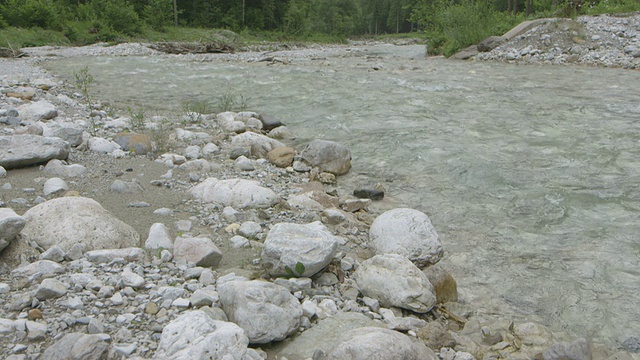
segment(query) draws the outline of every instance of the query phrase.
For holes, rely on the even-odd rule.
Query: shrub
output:
[[[172,25],[174,20],[173,17],[173,5],[172,0],[149,0],[148,4],[144,6],[143,15],[145,22],[153,29],[157,31],[165,31],[166,27]]]
[[[3,19],[1,12],[0,15],[0,29],[4,28],[8,26],[7,22]]]
[[[56,4],[53,0],[6,0],[0,7],[0,13],[8,25],[27,28],[34,27],[38,27],[46,29],[61,29],[61,19],[60,12]]]

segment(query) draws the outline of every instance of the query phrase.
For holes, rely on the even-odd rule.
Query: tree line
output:
[[[569,16],[600,8],[605,11],[612,9],[639,10],[638,0],[0,0],[0,27],[40,28],[61,31],[71,42],[82,43],[98,41],[112,41],[122,35],[130,36],[141,35],[146,28],[164,32],[172,27],[223,28],[235,31],[270,31],[301,39],[312,34],[323,34],[344,38],[349,36],[415,32],[426,33],[432,48],[446,53],[476,41],[477,37],[500,33],[529,16]]]

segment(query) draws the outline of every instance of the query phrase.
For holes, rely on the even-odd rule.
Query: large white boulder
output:
[[[248,349],[249,340],[245,334],[245,331],[234,323],[215,320],[204,311],[196,310],[184,313],[164,327],[159,345],[155,357],[157,359],[189,360],[196,359],[250,359],[254,358],[252,349]]]
[[[22,232],[26,237],[46,250],[54,245],[58,245],[67,253],[74,244],[84,244],[85,250],[110,249],[117,249],[129,247],[138,247],[140,240],[139,234],[130,226],[115,217],[94,200],[82,197],[64,197],[47,201],[31,208],[23,215],[27,222]]]
[[[240,179],[236,179],[220,180],[216,178],[207,178],[206,180],[190,189],[189,192],[192,196],[204,202],[211,202],[220,204],[226,206],[230,206],[237,209],[250,208],[269,208],[277,203],[281,200],[275,192],[265,187],[261,187],[259,181]]]
[[[69,144],[61,139],[57,138],[26,134],[24,135],[0,136],[0,165],[6,169],[10,169],[38,164],[45,163],[52,159],[66,159],[70,150]]]
[[[10,242],[16,238],[16,237],[24,227],[26,223],[26,221],[23,217],[18,215],[10,208],[0,208],[0,251],[2,251]]]
[[[390,253],[402,255],[412,261],[420,268],[436,263],[442,258],[444,250],[438,238],[438,235],[427,215],[417,210],[406,208],[398,208],[387,211],[376,218],[372,224],[369,232],[370,244],[375,250],[377,254],[385,254]]]
[[[381,360],[394,360],[398,359],[409,360],[435,360],[439,359],[433,351],[417,340],[415,340],[401,333],[391,330],[375,327],[364,327],[352,330],[343,335],[343,338],[329,354],[326,360],[368,360],[372,359]]]
[[[292,275],[286,270],[287,266],[295,276],[309,277],[319,272],[330,263],[341,240],[332,234],[327,227],[317,220],[316,222],[306,224],[284,223],[275,224],[270,230],[265,240],[262,255],[262,259],[269,273],[273,276]],[[304,265],[304,272],[297,271],[298,263]]]
[[[337,175],[342,175],[347,173],[351,167],[351,153],[349,149],[342,145],[336,142],[317,139],[313,141],[301,152],[300,157],[309,165],[313,167],[318,167],[321,172],[328,172]]]
[[[251,343],[261,344],[284,339],[298,329],[303,313],[302,308],[298,300],[284,287],[271,283],[257,280],[251,281],[241,281],[231,280],[217,286],[221,305],[229,320],[237,324],[244,329]]]
[[[355,272],[354,277],[361,294],[379,300],[381,305],[388,307],[399,307],[419,313],[425,313],[431,310],[436,304],[435,290],[425,274],[410,261],[401,255],[393,254],[377,255],[363,262]]]

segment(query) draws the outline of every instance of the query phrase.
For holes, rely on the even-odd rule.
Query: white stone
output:
[[[248,239],[242,236],[238,235],[236,235],[229,239],[229,243],[232,248],[250,247],[250,243]]]
[[[200,158],[201,152],[200,147],[195,145],[191,146],[189,146],[185,149],[184,154],[186,158],[191,160]]]
[[[427,215],[417,210],[405,208],[398,208],[386,212],[377,217],[371,225],[369,234],[370,244],[375,250],[377,254],[385,254],[389,253],[402,255],[412,261],[420,268],[436,263],[442,258],[444,250],[438,238],[437,232],[432,225]]]
[[[80,164],[75,164],[65,165],[61,160],[55,159],[51,159],[47,164],[44,169],[45,172],[52,175],[67,178],[79,177],[86,172],[86,167]]]
[[[173,255],[175,260],[184,260],[192,262],[198,266],[211,267],[217,267],[222,258],[222,253],[211,239],[205,237],[189,238],[178,237],[175,241]]]
[[[62,192],[69,190],[69,186],[63,179],[59,178],[50,178],[44,183],[43,188],[43,195],[46,196],[57,193]]]
[[[379,300],[382,306],[391,307],[399,307],[421,313],[425,313],[432,309],[436,302],[435,290],[425,274],[410,261],[401,255],[394,254],[376,255],[376,256],[363,262],[355,272],[354,277],[359,289],[363,295]]]
[[[7,173],[6,169],[4,167],[0,166],[0,178],[2,178],[6,177]]]
[[[28,277],[33,279],[44,278],[49,278],[54,276],[65,272],[65,268],[59,264],[55,262],[48,260],[40,260],[15,269],[10,272],[15,276],[21,276]]]
[[[10,292],[10,288],[9,284],[4,283],[0,283],[0,295],[3,294],[9,293]]]
[[[67,286],[59,280],[51,278],[45,278],[40,284],[36,290],[34,295],[37,299],[42,300],[61,297],[67,293]]]
[[[26,321],[27,335],[27,340],[32,341],[42,340],[45,338],[47,330],[47,323],[41,323],[33,321]]]
[[[154,250],[163,249],[167,249],[172,250],[174,245],[168,229],[163,223],[154,223],[150,228],[148,237],[145,243],[145,248]]]
[[[17,215],[11,208],[0,208],[0,251],[10,244],[9,243],[15,239],[18,234],[22,231],[26,224],[26,219],[22,216]]]
[[[145,283],[145,281],[143,277],[133,272],[127,267],[125,267],[121,275],[122,282],[124,286],[130,286],[137,289],[142,287]]]
[[[189,192],[192,196],[204,202],[211,202],[239,209],[248,208],[268,208],[278,203],[280,199],[276,193],[270,189],[260,186],[259,181],[240,179],[219,180],[215,178],[207,178],[206,180],[190,189]]]
[[[37,164],[45,163],[52,159],[66,159],[70,150],[69,144],[58,138],[46,137],[35,135],[15,135],[11,136],[0,136],[0,165],[6,169],[10,169]]]
[[[68,251],[75,244],[84,244],[87,250],[102,249],[113,249],[136,246],[139,244],[139,236],[133,228],[113,216],[94,200],[82,197],[62,197],[37,205],[30,209],[23,215],[27,222],[22,232],[26,237],[46,250],[54,245],[59,245],[64,251]]]
[[[233,323],[215,320],[210,317],[207,312],[199,310],[186,312],[164,327],[155,357],[157,359],[189,360],[196,359],[247,359],[247,348],[249,341],[243,329]]]
[[[347,173],[351,167],[351,152],[344,146],[336,142],[316,139],[309,144],[300,154],[301,159],[305,161],[310,167],[317,167],[322,172],[327,172],[336,175],[342,175]]]
[[[202,149],[201,154],[208,157],[209,156],[219,153],[220,151],[219,147],[213,143],[207,143]]]
[[[208,286],[204,288],[196,290],[190,298],[189,300],[192,306],[194,307],[211,306],[219,301],[219,297],[217,292],[213,286]]]
[[[249,239],[255,239],[258,234],[262,231],[262,229],[259,223],[252,221],[247,221],[243,223],[242,223],[238,231],[239,234]]]
[[[58,113],[54,105],[46,101],[40,100],[23,105],[18,108],[21,118],[30,121],[38,122],[37,121],[49,120],[57,116]]]
[[[285,144],[279,141],[269,137],[259,134],[252,132],[247,132],[234,136],[231,140],[231,147],[242,147],[247,148],[258,147],[264,150],[265,154],[277,147],[285,146]]]
[[[93,152],[107,154],[111,153],[116,150],[121,150],[120,145],[112,141],[102,138],[93,137],[88,140],[88,148]]]
[[[285,288],[272,283],[255,280],[251,281],[237,281],[231,280],[218,285],[218,291],[222,308],[230,320],[244,329],[251,342],[258,344],[281,340],[298,329],[302,315],[302,308],[298,300]]]
[[[68,333],[61,339],[57,341],[46,349],[39,359],[46,360],[62,360],[60,359],[71,360],[98,359],[106,358],[108,351],[109,345],[108,341],[109,337],[104,338],[103,334],[100,335],[96,334]]]
[[[265,240],[262,255],[262,259],[269,273],[274,276],[292,275],[285,269],[289,268],[296,276],[311,276],[317,273],[330,263],[336,251],[340,239],[332,234],[326,226],[319,221],[307,224],[279,223],[274,225],[270,230]],[[297,268],[298,262],[304,266],[304,272],[298,273]]]
[[[128,262],[132,262],[144,260],[146,258],[146,254],[144,250],[140,248],[134,247],[129,248],[113,249],[94,250],[86,252],[85,255],[89,262],[98,264],[103,263],[109,263],[115,259],[119,258],[123,259]]]
[[[328,355],[326,360],[341,360],[345,359],[358,360],[368,360],[374,357],[378,360],[394,360],[398,359],[409,360],[438,360],[437,355],[430,349],[420,342],[409,337],[399,332],[391,330],[374,327],[365,327],[352,330],[342,335],[342,339]]]
[[[57,262],[61,262],[64,260],[65,254],[63,250],[57,245],[54,245],[47,250],[41,254],[41,259],[45,260],[49,260]]]

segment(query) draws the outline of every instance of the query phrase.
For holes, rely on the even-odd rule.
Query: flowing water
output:
[[[270,66],[263,62],[193,61],[194,57],[109,57],[61,59],[46,65],[55,72],[72,79],[72,72],[87,64],[96,79],[94,93],[119,107],[147,108],[147,115],[162,111],[178,113],[183,100],[214,99],[225,94],[243,95],[252,110],[273,114],[291,127],[299,145],[317,137],[346,144],[353,152],[353,172],[339,181],[343,192],[381,182],[387,189],[389,198],[377,207],[413,207],[429,214],[447,251],[445,261],[456,278],[463,298],[484,314],[542,321],[554,330],[592,338],[614,345],[640,334],[640,105],[640,71],[569,66],[524,66],[425,59],[422,46],[354,48],[348,56],[319,59],[299,59],[288,64]]]

